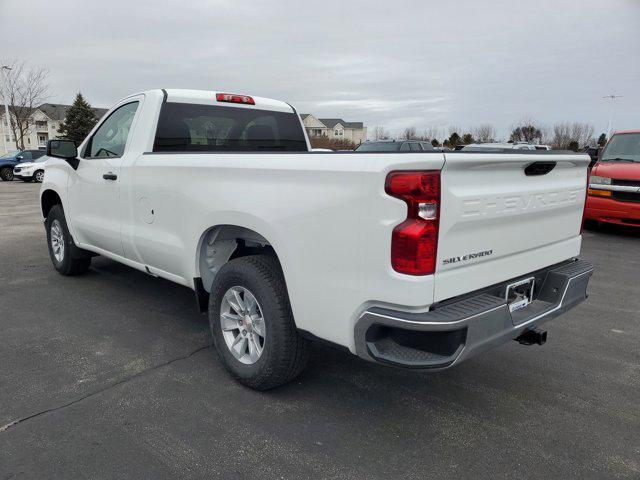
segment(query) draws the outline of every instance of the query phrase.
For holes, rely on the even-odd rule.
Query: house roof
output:
[[[363,122],[346,122],[340,118],[317,118],[322,123],[328,128],[334,128],[337,124],[341,124],[343,127],[347,128],[360,129],[364,128]],[[304,121],[307,117],[314,115],[310,114],[300,114],[301,119]]]
[[[71,105],[44,103],[37,108],[47,115],[50,119],[61,121],[65,119],[67,110]],[[93,112],[97,119],[99,119],[109,110],[102,108],[92,108]]]
[[[329,128],[333,128],[339,123],[344,125],[343,121],[341,119],[337,118],[321,118],[323,119],[318,119]]]
[[[346,122],[340,118],[322,118],[318,119],[329,128],[334,128],[337,124],[341,124],[344,128],[363,128],[363,122]]]

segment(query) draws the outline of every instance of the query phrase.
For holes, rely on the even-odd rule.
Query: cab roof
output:
[[[162,94],[165,95],[165,101],[173,103],[185,103],[209,105],[216,105],[240,108],[247,108],[294,113],[296,113],[292,106],[285,102],[268,98],[255,96],[243,93],[228,91],[219,91],[179,89],[162,89]],[[249,97],[253,100],[254,104],[238,103],[234,103],[227,101],[218,101],[216,97],[220,94],[226,94],[236,96]]]

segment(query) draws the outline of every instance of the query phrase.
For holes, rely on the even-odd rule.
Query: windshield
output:
[[[12,158],[16,156],[19,152],[10,152],[1,156],[0,158]]]
[[[398,151],[402,142],[368,142],[360,145],[356,150],[358,152],[379,152]]]
[[[624,134],[615,134],[607,144],[602,154],[601,159],[602,162],[613,161],[623,161],[640,162],[640,133],[628,133]]]

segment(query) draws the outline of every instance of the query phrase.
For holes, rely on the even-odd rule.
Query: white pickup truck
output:
[[[199,308],[208,315],[215,345],[222,363],[240,382],[260,390],[288,382],[305,367],[310,339],[321,339],[343,347],[371,362],[422,369],[444,369],[491,347],[516,338],[524,344],[543,343],[547,334],[536,327],[583,301],[593,268],[587,261],[578,260],[589,157],[581,154],[526,151],[478,153],[450,152],[338,153],[312,152],[298,114],[288,103],[263,98],[217,92],[161,89],[128,96],[113,107],[78,148],[71,141],[50,140],[41,201],[51,259],[61,275],[85,273],[96,254],[193,289]]]

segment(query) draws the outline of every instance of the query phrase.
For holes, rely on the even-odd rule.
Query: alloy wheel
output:
[[[255,296],[245,287],[235,286],[228,289],[224,295],[220,309],[220,324],[226,345],[233,356],[243,364],[253,364],[257,362],[263,353],[266,337],[266,328],[262,310]]]
[[[64,242],[64,238],[62,226],[59,220],[55,219],[51,224],[50,235],[50,240],[53,253],[54,257],[58,262],[62,262],[64,258],[64,253],[65,249]]]

